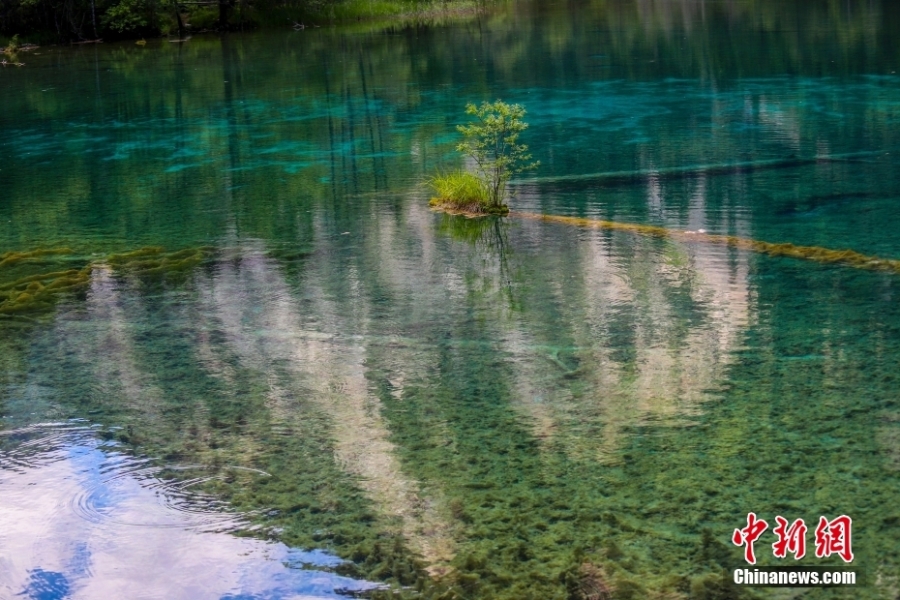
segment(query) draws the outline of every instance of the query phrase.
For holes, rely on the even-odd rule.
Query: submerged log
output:
[[[581,183],[622,184],[643,182],[649,179],[668,180],[743,173],[764,170],[791,168],[831,162],[846,162],[856,159],[883,154],[878,152],[863,152],[807,157],[795,157],[726,163],[720,163],[653,169],[643,169],[632,171],[620,171],[543,177],[518,180],[509,183],[513,185],[568,183]]]
[[[775,243],[729,235],[709,234],[705,230],[687,231],[656,226],[596,219],[511,211],[510,216],[527,219],[558,223],[587,228],[616,230],[653,237],[671,239],[688,243],[706,243],[726,246],[776,257],[789,257],[823,263],[832,263],[867,270],[882,271],[900,274],[900,260],[867,255],[848,249],[838,250],[815,246],[800,246],[789,243]]]

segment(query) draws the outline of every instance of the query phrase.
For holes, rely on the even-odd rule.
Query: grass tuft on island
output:
[[[490,191],[485,183],[478,177],[471,173],[463,171],[455,171],[431,178],[429,182],[437,195],[429,203],[431,207],[449,212],[460,213],[472,216],[489,215],[508,215],[509,207],[505,204],[492,202]]]

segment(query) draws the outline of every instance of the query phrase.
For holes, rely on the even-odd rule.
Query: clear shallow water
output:
[[[210,587],[207,594],[334,595],[348,577],[406,585],[404,594],[451,598],[576,598],[590,586],[583,563],[595,564],[618,597],[713,597],[721,569],[742,557],[729,540],[748,512],[817,521],[819,514],[853,516],[856,559],[873,583],[847,597],[889,598],[897,584],[898,357],[897,276],[687,242],[509,218],[500,222],[456,219],[428,211],[424,176],[456,165],[454,128],[465,102],[498,97],[527,105],[527,142],[542,163],[535,180],[518,184],[513,209],[698,230],[899,258],[895,114],[900,95],[891,40],[899,21],[893,8],[668,2],[530,9],[453,25],[394,30],[267,32],[170,44],[44,50],[21,69],[5,72],[0,128],[0,252],[66,248],[0,265],[0,285],[75,268],[71,292],[47,295],[45,305],[0,320],[0,423],[0,506],[5,517],[31,497],[30,482],[46,487],[46,508],[31,506],[38,522],[80,523],[50,537],[64,550],[114,538],[117,557],[165,550],[121,511],[138,510],[197,550],[198,567],[176,563],[158,598],[217,568],[260,575],[249,587]],[[73,597],[101,597],[112,576],[80,567],[74,551],[53,549],[19,565],[6,589],[32,595],[33,573],[62,574]],[[28,461],[28,426],[83,418],[98,426],[52,443],[54,461]],[[340,556],[356,565],[313,562],[319,574],[279,567],[289,547]],[[775,160],[779,167],[662,175],[672,168]],[[123,477],[99,494],[86,474],[120,461]],[[256,526],[256,537],[278,539],[277,549],[226,532]],[[121,256],[148,245],[188,253]],[[3,548],[32,547],[23,533],[4,537]],[[188,494],[154,495],[161,481]],[[842,597],[838,591],[811,590],[804,597]],[[594,175],[630,171],[626,179]]]

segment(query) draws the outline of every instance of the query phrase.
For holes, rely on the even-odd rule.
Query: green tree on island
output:
[[[431,201],[430,205],[468,212],[491,214],[507,214],[510,210],[504,202],[507,185],[513,175],[536,168],[540,162],[532,162],[527,146],[518,142],[519,134],[529,126],[522,120],[526,112],[523,106],[516,104],[511,105],[498,100],[493,103],[484,102],[479,106],[470,103],[466,107],[466,114],[474,116],[476,121],[456,127],[464,136],[464,141],[457,146],[457,150],[465,154],[475,163],[476,173],[458,171],[432,178],[431,183],[438,196]]]

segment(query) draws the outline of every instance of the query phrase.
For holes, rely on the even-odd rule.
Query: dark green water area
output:
[[[156,546],[180,529],[112,518],[147,490],[178,499],[156,506],[195,518],[196,557],[215,546],[219,556],[186,572],[177,559],[154,598],[276,599],[342,597],[515,600],[794,598],[895,599],[900,588],[900,276],[704,243],[515,218],[469,219],[432,212],[425,177],[465,165],[454,149],[466,102],[500,99],[525,105],[530,128],[521,136],[542,167],[512,187],[511,209],[729,235],[900,259],[900,10],[894,1],[596,1],[592,3],[512,4],[458,21],[398,27],[314,28],[105,45],[41,48],[20,58],[27,66],[0,72],[0,596],[50,599],[138,597],[134,590],[109,596],[115,573],[100,556],[141,556],[123,567],[143,571],[163,560]],[[760,565],[795,564],[771,556],[775,515],[807,522],[807,555],[796,565],[842,566],[840,558],[815,558],[812,534],[819,517],[852,516],[854,563],[866,583],[856,588],[736,588],[725,583],[744,555],[730,540],[752,510],[771,525],[755,546]],[[321,588],[189,588],[208,568],[234,560],[224,539],[305,553],[293,568],[338,582]],[[240,524],[202,520],[229,514]],[[741,168],[685,169],[736,163]]]

